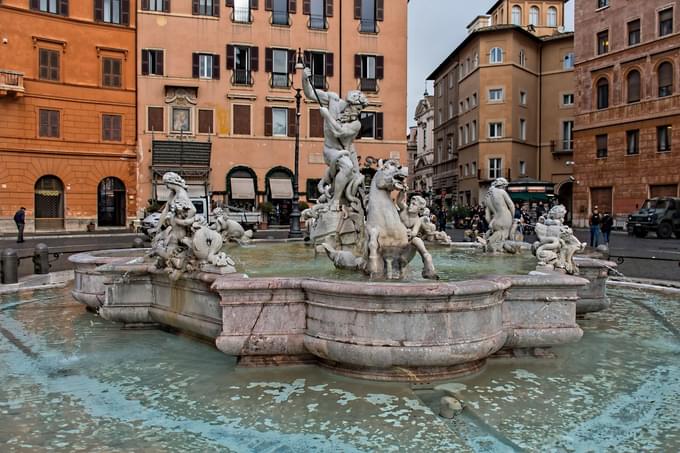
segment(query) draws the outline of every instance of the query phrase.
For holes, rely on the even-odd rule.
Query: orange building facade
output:
[[[355,143],[360,158],[397,158],[406,164],[406,55],[407,1],[360,1],[307,0],[303,1],[244,0],[176,2],[139,0],[138,5],[137,65],[138,77],[138,133],[140,146],[138,207],[143,208],[154,200],[163,201],[165,194],[160,179],[165,171],[178,171],[187,179],[191,198],[209,200],[213,205],[226,204],[253,212],[269,201],[273,209],[270,223],[287,223],[291,206],[295,138],[295,88],[300,88],[300,70],[295,71],[296,51],[300,48],[317,87],[344,95],[350,90],[363,89],[371,103],[362,118],[364,125],[363,137]],[[313,202],[316,198],[316,184],[327,168],[323,160],[323,127],[316,103],[303,98],[300,121],[300,165],[299,188],[301,198]]]
[[[100,227],[125,227],[137,212],[137,171],[135,85],[135,13],[128,1],[4,0],[0,5],[2,24],[0,31],[0,203],[0,231],[16,231],[12,218],[19,206],[27,207],[26,230],[85,230],[90,223]]]

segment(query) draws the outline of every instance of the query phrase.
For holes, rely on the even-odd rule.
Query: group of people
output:
[[[590,233],[590,246],[595,248],[602,244],[609,245],[610,236],[614,223],[613,218],[610,213],[606,212],[604,214],[600,214],[598,206],[594,206],[592,214],[589,219]]]

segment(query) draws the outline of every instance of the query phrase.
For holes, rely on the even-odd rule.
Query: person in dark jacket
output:
[[[609,245],[610,235],[611,231],[613,227],[613,217],[607,212],[603,214],[601,229],[603,238],[603,242],[607,245]]]
[[[601,236],[601,228],[602,218],[599,213],[598,206],[594,206],[591,217],[589,222],[590,230],[590,246],[595,248],[600,244]]]
[[[25,224],[25,216],[26,208],[22,207],[14,214],[14,220],[17,226],[18,231],[18,235],[17,242],[23,244],[24,240],[23,236]]]

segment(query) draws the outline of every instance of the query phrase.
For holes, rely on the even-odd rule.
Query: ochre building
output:
[[[179,2],[145,0],[138,2],[137,70],[138,74],[138,132],[140,139],[139,208],[167,197],[161,182],[162,173],[175,170],[186,178],[190,195],[200,209],[202,198],[213,205],[226,204],[249,211],[260,209],[265,202],[272,210],[269,223],[287,224],[291,207],[295,133],[295,88],[300,88],[300,71],[295,69],[298,48],[317,88],[346,95],[349,90],[362,89],[371,103],[362,115],[363,137],[355,144],[363,163],[372,158],[396,158],[406,164],[406,50],[407,2],[375,0],[336,1],[328,0],[234,0]],[[317,184],[326,169],[322,154],[323,134],[318,104],[302,99],[300,122],[300,170],[299,185],[302,198],[313,202],[317,197]]]
[[[0,231],[16,230],[11,218],[21,205],[27,208],[27,230],[84,230],[92,223],[95,227],[124,227],[134,218],[137,208],[136,180],[135,33],[135,11],[129,1],[3,0],[0,4],[0,210]]]
[[[611,212],[619,226],[624,226],[627,215],[635,211],[648,197],[677,196],[680,179],[680,92],[678,88],[680,72],[680,6],[677,1],[653,0],[642,2],[607,0],[577,1],[575,18],[578,25],[575,35],[577,91],[574,169],[574,207],[577,224],[585,227],[594,206],[598,206],[600,212]]]

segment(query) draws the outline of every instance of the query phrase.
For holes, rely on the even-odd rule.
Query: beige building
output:
[[[435,190],[446,198],[448,203],[478,204],[492,180],[503,176],[511,181],[526,178],[554,183],[558,189],[570,180],[572,162],[574,113],[573,33],[564,33],[564,1],[498,1],[486,15],[475,18],[468,27],[469,35],[439,66],[428,79],[434,81],[435,139]],[[514,199],[536,199],[529,189],[525,194],[513,194]],[[571,195],[564,191],[562,202],[569,204]]]
[[[431,195],[433,187],[434,134],[434,99],[426,92],[423,98],[417,105],[414,117],[416,124],[411,130],[411,138],[413,151],[409,159],[411,180],[409,186],[413,192],[428,197]]]
[[[176,170],[187,177],[192,197],[209,199],[252,210],[267,200],[275,206],[271,222],[286,223],[291,205],[294,162],[295,108],[295,87],[300,88],[300,72],[295,70],[296,51],[301,48],[306,64],[312,69],[314,86],[346,95],[347,91],[361,88],[368,96],[370,104],[361,118],[364,128],[356,149],[362,158],[397,158],[406,163],[406,46],[407,2],[390,2],[386,8],[383,0],[358,0],[353,3],[328,0],[291,1],[269,0],[198,0],[191,2],[172,2],[165,0],[139,0],[138,5],[138,100],[140,149],[140,206],[146,206],[149,199],[163,199],[163,189],[158,182],[164,171]],[[300,191],[303,198],[312,201],[317,197],[316,185],[326,169],[322,155],[322,125],[317,104],[303,99],[300,123]]]

